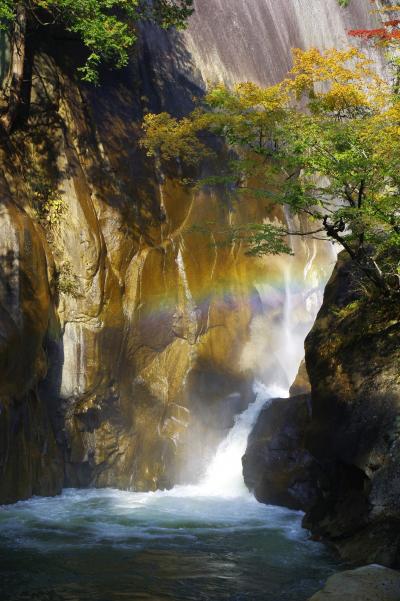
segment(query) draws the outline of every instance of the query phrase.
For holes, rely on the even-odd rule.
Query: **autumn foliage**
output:
[[[377,41],[388,42],[400,39],[400,20],[392,20],[384,23],[384,27],[375,29],[359,29],[351,30],[348,32],[350,36],[368,40],[373,40]]]
[[[350,36],[374,42],[383,45],[389,45],[393,43],[397,43],[400,39],[400,18],[393,18],[382,22],[382,27],[373,29],[355,29],[348,32]],[[380,9],[378,12],[384,15],[385,12],[390,12],[393,14],[400,13],[400,6],[393,6]]]
[[[165,162],[165,168],[176,160],[182,165],[200,162],[205,152],[210,153],[204,131],[221,136],[236,158],[227,162],[222,174],[220,166],[212,176],[205,179],[206,185],[225,185],[234,202],[240,202],[252,195],[274,205],[282,204],[295,215],[307,217],[310,228],[302,232],[289,230],[287,225],[269,222],[250,224],[234,235],[235,239],[246,245],[250,254],[290,252],[285,242],[288,234],[299,235],[309,234],[318,238],[327,238],[341,246],[376,287],[387,294],[398,294],[400,287],[400,101],[389,84],[379,77],[371,60],[363,53],[355,48],[321,51],[315,48],[308,50],[294,50],[292,69],[282,81],[273,86],[261,87],[251,82],[238,83],[233,89],[221,84],[211,89],[200,106],[181,121],[165,113],[147,115],[143,123],[144,133],[142,144],[149,155]]]

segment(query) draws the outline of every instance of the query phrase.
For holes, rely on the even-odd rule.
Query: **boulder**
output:
[[[400,561],[400,353],[400,315],[398,302],[371,291],[368,296],[363,289],[363,279],[352,263],[340,257],[337,267],[326,289],[323,304],[313,328],[305,342],[306,364],[312,388],[311,401],[312,417],[306,436],[305,446],[321,467],[325,477],[318,484],[318,501],[305,517],[304,525],[316,535],[333,541],[344,559],[360,564],[377,563],[396,568]]]
[[[311,418],[310,413],[310,395],[300,395],[292,398],[277,398],[267,403],[261,412],[254,428],[249,437],[246,452],[242,459],[244,479],[247,486],[261,502],[285,506],[294,509],[303,509],[310,508],[316,500],[316,486],[318,467],[314,459],[305,447],[305,433]]]
[[[394,570],[386,568],[379,565],[373,564],[353,570],[341,572],[329,578],[323,590],[313,595],[309,601],[398,601],[400,598],[400,573]]]

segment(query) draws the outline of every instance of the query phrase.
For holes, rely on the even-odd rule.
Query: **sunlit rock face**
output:
[[[312,596],[308,601],[365,601],[368,599],[380,599],[383,601],[395,601],[399,598],[400,592],[400,577],[397,571],[389,569],[377,564],[371,564],[353,570],[343,571],[330,577],[325,585],[324,589]]]
[[[253,0],[245,2],[241,0],[195,0],[195,14],[190,18],[188,30],[179,37],[179,43],[171,42],[170,36],[161,36],[153,27],[145,30],[145,41],[150,60],[154,61],[153,70],[166,81],[164,89],[168,88],[176,73],[203,87],[210,83],[224,82],[228,84],[243,81],[254,81],[262,85],[274,84],[284,77],[291,66],[291,47],[305,48],[316,47],[321,49],[347,47],[355,42],[346,33],[351,29],[373,28],[379,25],[378,17],[373,11],[374,5],[364,0],[351,0],[349,7],[345,9],[340,7],[337,0],[278,0]],[[364,51],[370,51],[367,44]],[[171,61],[175,72],[171,70]]]
[[[227,225],[279,216],[261,201],[247,199],[235,207],[217,191],[195,194],[179,182],[174,171],[163,175],[138,147],[139,125],[144,109],[169,110],[179,115],[190,110],[194,96],[202,95],[207,80],[274,82],[290,65],[290,46],[346,42],[345,30],[350,26],[365,26],[370,18],[362,0],[352,2],[350,10],[340,9],[335,0],[310,2],[253,0],[254,10],[249,10],[250,2],[199,0],[187,33],[167,35],[146,27],[135,64],[122,73],[105,73],[101,88],[95,90],[74,84],[65,56],[78,50],[71,41],[39,40],[35,61],[36,73],[28,123],[15,133],[5,153],[1,222],[2,265],[1,278],[1,386],[0,501],[56,492],[63,483],[74,486],[114,486],[144,490],[167,487],[180,480],[195,479],[236,414],[251,401],[254,376],[266,379],[277,374],[289,385],[298,356],[279,366],[275,345],[286,345],[285,334],[294,324],[299,337],[308,329],[318,303],[318,288],[334,264],[330,247],[298,242],[297,258],[248,259],[240,247],[221,245]],[[51,196],[62,201],[61,217],[52,225],[40,216],[38,184],[50,181]],[[211,222],[207,234],[192,227]],[[20,489],[16,474],[26,473],[24,486]]]

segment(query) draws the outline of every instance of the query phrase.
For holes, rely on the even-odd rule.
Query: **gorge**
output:
[[[256,196],[234,205],[221,187],[192,190],[177,169],[166,170],[139,145],[144,114],[165,111],[182,118],[211,84],[252,81],[265,86],[283,79],[291,65],[291,47],[346,48],[349,29],[376,27],[380,19],[365,0],[352,0],[346,8],[334,0],[196,0],[186,31],[162,31],[154,24],[142,24],[135,54],[123,70],[102,69],[99,88],[80,82],[74,73],[84,51],[78,39],[59,31],[34,36],[28,65],[33,78],[28,100],[11,135],[1,140],[0,291],[0,597],[6,601],[104,601],[176,599],[305,601],[336,571],[345,568],[341,559],[301,528],[302,511],[306,511],[305,525],[320,540],[344,539],[342,558],[356,564],[374,562],[398,568],[399,544],[396,487],[387,493],[391,477],[397,484],[396,425],[390,433],[386,423],[398,419],[398,307],[376,327],[374,343],[357,355],[351,345],[341,364],[330,332],[345,339],[347,330],[373,319],[366,309],[349,317],[345,310],[357,297],[342,298],[334,271],[320,312],[325,287],[335,267],[337,250],[330,242],[296,236],[290,242],[295,255],[249,257],[240,243],[225,244],[223,232],[229,226],[268,219],[287,222],[292,217]],[[304,356],[304,340],[312,328],[306,343],[306,364],[317,410],[306,449],[324,468],[323,494],[330,500],[312,513],[309,506],[255,495],[270,505],[257,502],[244,484],[241,465],[249,434],[279,397],[287,397]],[[350,451],[330,431],[329,421],[363,439],[363,397],[369,397],[368,425],[375,414],[373,383],[377,376],[386,399],[379,441]],[[343,523],[341,502],[347,486],[356,500],[352,510],[361,514],[361,542],[354,541],[351,525]],[[361,409],[342,419],[323,410],[335,396],[335,386]],[[364,494],[367,480],[383,466],[389,471],[373,495]],[[384,71],[383,53],[368,47],[368,51]],[[372,531],[372,552],[359,553]],[[339,475],[344,492],[336,498],[333,491]],[[250,485],[252,490],[265,465],[261,461]],[[393,527],[389,548],[381,541]],[[226,151],[220,146],[218,160],[223,166]],[[346,454],[346,465],[338,476],[338,465]],[[373,366],[370,373],[361,369],[364,361]],[[0,64],[7,70],[6,47]],[[322,452],[327,439],[333,452]]]

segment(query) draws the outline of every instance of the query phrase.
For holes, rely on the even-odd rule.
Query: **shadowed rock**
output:
[[[293,398],[283,399],[274,399],[263,408],[249,438],[246,452],[242,459],[244,480],[248,488],[253,491],[258,501],[266,503],[285,506],[294,509],[303,509],[310,508],[316,500],[316,484],[318,468],[314,459],[305,447],[305,432],[310,421],[309,404],[310,400],[308,395],[301,395]]]

